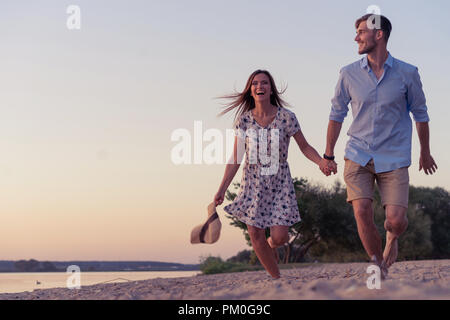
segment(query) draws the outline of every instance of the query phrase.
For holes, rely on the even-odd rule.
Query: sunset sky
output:
[[[197,263],[200,256],[211,255],[227,258],[248,247],[240,230],[230,226],[221,205],[218,210],[223,226],[221,239],[214,245],[190,245],[190,230],[206,219],[206,207],[213,199],[224,174],[225,164],[174,165],[171,160],[171,150],[177,143],[170,140],[173,130],[184,128],[193,133],[195,121],[202,121],[203,129],[216,128],[223,132],[232,126],[233,114],[218,117],[223,101],[214,98],[242,89],[250,73],[259,68],[270,70],[279,88],[288,85],[284,97],[292,106],[308,142],[323,154],[329,111],[340,68],[360,58],[356,48],[354,21],[365,13],[368,5],[378,5],[394,26],[387,48],[394,57],[419,67],[430,115],[431,151],[439,169],[432,177],[418,171],[419,149],[417,134],[414,127],[410,183],[415,186],[442,187],[450,190],[448,115],[450,28],[448,1],[340,1],[180,1],[75,1],[10,1],[0,3],[1,74],[0,79],[0,122],[0,260],[30,259],[45,260],[147,260],[190,263]],[[347,131],[352,119],[348,114],[335,149],[339,173],[335,176],[325,178],[316,166],[302,155],[297,145],[292,140],[288,159],[292,175],[331,187],[338,178],[342,183],[343,159]],[[81,8],[81,30],[68,30],[66,23],[69,16],[65,11],[70,4]],[[241,168],[234,181],[240,181]]]

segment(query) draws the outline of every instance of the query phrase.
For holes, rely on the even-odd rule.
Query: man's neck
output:
[[[368,63],[370,67],[373,71],[377,71],[382,70],[386,61],[388,57],[388,52],[386,48],[386,47],[379,46],[374,49],[374,50],[367,54]]]

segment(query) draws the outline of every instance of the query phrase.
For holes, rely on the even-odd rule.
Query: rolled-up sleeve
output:
[[[300,126],[295,114],[293,112],[289,115],[286,127],[286,131],[289,137],[293,136],[296,132],[300,130]]]
[[[407,105],[408,109],[413,115],[414,120],[417,122],[428,122],[429,120],[427,109],[425,96],[422,88],[422,84],[420,78],[417,67],[415,68],[409,80],[407,92]]]
[[[237,138],[245,139],[246,132],[247,128],[247,124],[248,120],[245,116],[244,114],[240,114],[236,120],[234,124],[234,128],[235,136],[239,137]]]
[[[348,105],[351,99],[349,94],[348,89],[345,84],[345,73],[344,69],[341,69],[338,81],[335,90],[335,94],[331,101],[332,105],[329,120],[333,120],[339,122],[343,122],[348,112]]]

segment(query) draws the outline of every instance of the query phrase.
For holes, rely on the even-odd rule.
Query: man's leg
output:
[[[374,215],[372,205],[372,200],[363,198],[361,199],[357,199],[352,201],[353,208],[356,221],[357,225],[358,233],[362,243],[366,251],[370,258],[376,257],[378,264],[383,260],[382,249],[382,241],[380,236],[376,228],[374,221]]]
[[[375,256],[376,262],[380,267],[382,260],[382,247],[381,238],[376,228],[374,221],[374,215],[372,205],[374,181],[375,181],[375,172],[373,160],[371,160],[363,167],[357,163],[345,158],[344,178],[347,188],[347,202],[352,204],[357,225],[359,237],[367,253],[372,260]]]
[[[389,267],[396,261],[398,253],[398,238],[407,228],[408,224],[408,220],[406,216],[407,209],[405,207],[394,205],[386,205],[385,209],[386,211],[386,219],[384,225],[386,231],[386,244],[385,249],[383,254],[383,258],[385,262],[387,267]]]
[[[383,205],[385,209],[386,217],[384,225],[386,232],[386,246],[383,254],[385,267],[389,267],[396,261],[398,253],[398,237],[407,230],[408,222],[406,215],[408,206],[409,184],[409,175],[407,166],[388,172],[378,174],[376,179],[378,184]]]

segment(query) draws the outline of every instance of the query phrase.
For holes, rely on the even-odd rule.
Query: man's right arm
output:
[[[337,84],[335,88],[335,94],[332,100],[332,106],[329,118],[329,122],[327,132],[327,137],[325,154],[328,156],[334,156],[334,148],[340,133],[342,123],[348,112],[348,105],[351,99],[348,88],[346,84],[345,77],[346,72],[343,67],[340,72],[339,77]],[[337,165],[335,161],[328,160],[328,165],[332,170],[333,173],[337,173]]]
[[[327,137],[325,154],[328,156],[334,156],[334,148],[338,139],[342,125],[342,123],[337,121],[331,120],[329,120],[329,122],[327,132]]]
[[[334,156],[334,148],[338,139],[342,125],[342,123],[337,121],[331,120],[329,120],[329,122],[327,132],[327,137],[325,154],[328,156]],[[337,165],[335,161],[329,161],[329,166],[332,170],[333,173],[337,173]]]

